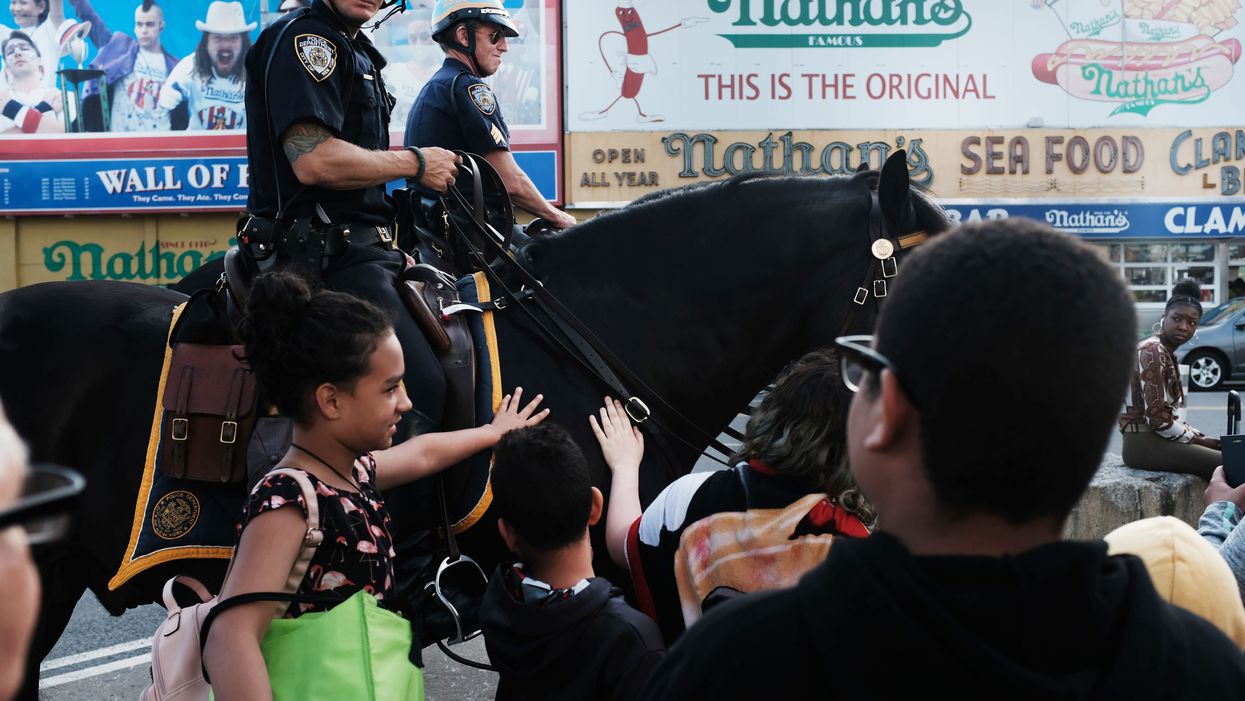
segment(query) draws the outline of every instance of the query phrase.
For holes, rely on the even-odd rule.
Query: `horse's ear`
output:
[[[855,171],[857,173],[867,172],[870,168],[868,160],[863,160],[857,167]]]
[[[902,231],[914,219],[915,215],[911,200],[909,172],[907,162],[907,155],[905,149],[899,149],[887,158],[882,168],[877,188],[879,201],[888,231],[895,233]]]

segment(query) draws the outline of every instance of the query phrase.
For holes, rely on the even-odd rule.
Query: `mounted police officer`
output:
[[[508,48],[506,39],[518,36],[518,30],[500,0],[437,0],[432,11],[432,37],[447,55],[443,65],[423,88],[408,117],[404,143],[408,146],[438,146],[482,155],[496,171],[514,203],[551,223],[556,228],[565,228],[576,224],[575,218],[551,206],[528,177],[519,167],[510,151],[510,134],[495,96],[483,79],[496,73]],[[423,185],[417,188],[428,198],[433,194]]]
[[[295,264],[329,288],[349,292],[374,303],[391,314],[405,358],[405,382],[416,409],[404,419],[404,432],[421,432],[440,425],[446,389],[440,367],[427,342],[402,302],[394,284],[408,259],[394,244],[394,206],[386,194],[385,182],[408,177],[430,191],[444,192],[456,175],[459,156],[438,147],[389,151],[389,120],[393,102],[383,83],[381,70],[387,61],[359,29],[393,0],[315,0],[311,7],[288,13],[264,31],[246,58],[247,149],[250,170],[249,215],[239,233],[240,248],[259,270]]]

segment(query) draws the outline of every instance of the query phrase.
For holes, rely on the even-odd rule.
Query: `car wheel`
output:
[[[1190,366],[1190,390],[1207,391],[1217,389],[1222,385],[1228,374],[1227,364],[1218,354],[1211,351],[1196,351],[1187,356],[1184,362]]]

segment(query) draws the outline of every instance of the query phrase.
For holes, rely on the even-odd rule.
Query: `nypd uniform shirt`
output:
[[[278,209],[278,189],[288,217],[311,216],[318,202],[335,224],[392,225],[394,213],[383,184],[354,190],[334,190],[318,187],[304,187],[296,178],[280,142],[273,138],[300,121],[318,122],[338,138],[367,150],[388,149],[391,102],[380,75],[386,61],[361,31],[352,39],[345,26],[323,0],[316,0],[309,10],[278,21],[263,32],[246,58],[247,84],[247,144],[250,175],[248,210],[257,216],[274,217]]]
[[[481,155],[497,150],[509,150],[510,134],[501,113],[500,107],[491,89],[482,79],[471,72],[467,65],[453,58],[447,58],[421,91],[408,117],[404,143],[408,146],[435,146],[455,151],[461,150]]]

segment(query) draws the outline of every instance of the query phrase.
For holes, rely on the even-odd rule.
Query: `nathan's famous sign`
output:
[[[720,35],[739,48],[859,47],[895,47],[936,46],[947,40],[964,36],[972,26],[972,17],[958,0],[931,2],[915,2],[908,0],[706,0],[709,11],[731,16],[733,27],[751,27],[760,26],[811,31],[780,33],[724,33]]]
[[[572,132],[629,131],[771,131],[819,129],[978,129],[1132,127],[1201,127],[1221,125],[1245,103],[1245,81],[1236,76],[1245,24],[1242,0],[688,0],[577,0],[565,4],[566,34],[567,129]]]
[[[1132,113],[1144,116],[1163,105],[1196,105],[1204,102],[1233,78],[1235,65],[1241,57],[1241,41],[1220,35],[1238,24],[1235,14],[1242,8],[1239,0],[1125,0],[1121,2],[1079,2],[1076,18],[1060,16],[1071,36],[1048,53],[1038,54],[1031,63],[1034,76],[1040,81],[1060,86],[1075,98],[1116,104],[1111,114]],[[1049,12],[1058,15],[1072,3],[1047,3]]]

